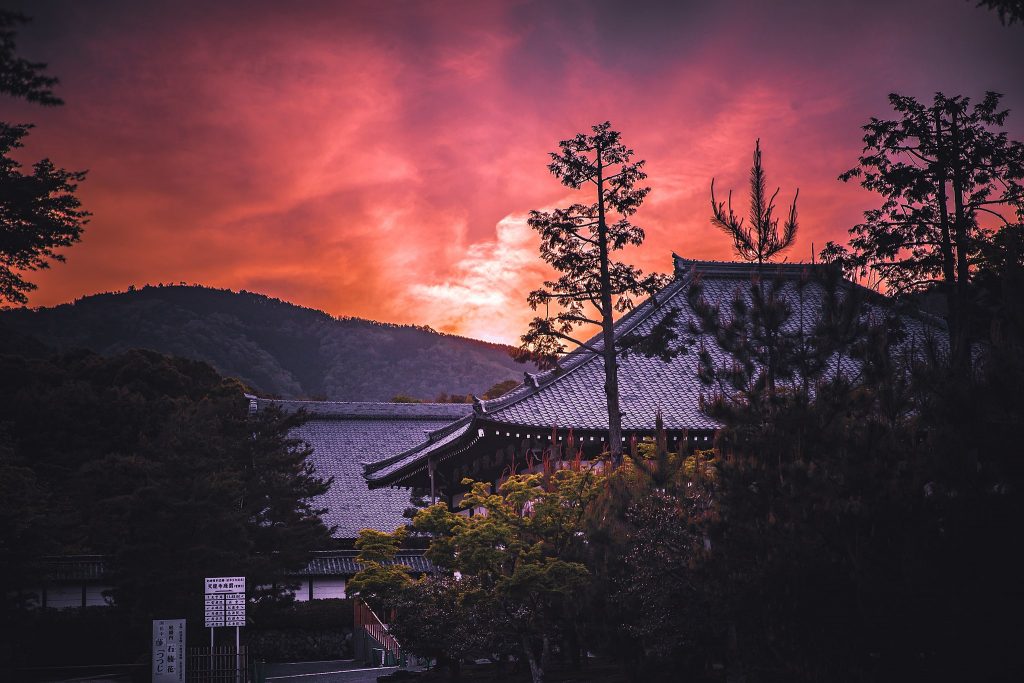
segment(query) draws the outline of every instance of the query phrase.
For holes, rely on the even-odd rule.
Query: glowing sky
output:
[[[789,260],[805,260],[828,239],[841,239],[876,198],[835,178],[857,161],[863,122],[889,114],[885,95],[893,91],[928,98],[934,90],[980,97],[987,89],[1006,93],[1011,137],[1024,139],[1024,26],[1002,27],[994,14],[963,0],[792,2],[408,2],[32,2],[20,7],[36,20],[20,33],[20,54],[49,63],[66,106],[48,110],[7,99],[1,102],[0,119],[37,123],[22,160],[50,156],[59,166],[90,170],[79,196],[94,215],[80,244],[67,251],[68,262],[29,277],[39,284],[30,305],[53,305],[90,293],[149,283],[180,281],[261,292],[337,314],[419,325],[513,343],[531,315],[524,297],[545,275],[523,215],[530,210],[580,200],[546,172],[547,155],[558,141],[607,118],[646,162],[652,193],[635,220],[647,230],[649,240],[629,257],[645,269],[667,271],[672,249],[689,257],[730,258],[729,243],[709,225],[709,179],[744,194],[754,139],[760,137],[770,186],[782,185],[781,204],[799,187],[801,231]]]

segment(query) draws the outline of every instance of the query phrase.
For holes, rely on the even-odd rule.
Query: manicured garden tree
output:
[[[432,535],[428,556],[438,566],[473,581],[468,585],[477,595],[466,595],[465,600],[495,610],[496,641],[516,644],[519,653],[529,664],[533,683],[543,683],[553,644],[577,628],[578,604],[590,575],[583,562],[583,518],[587,506],[600,490],[601,475],[593,471],[565,469],[546,474],[513,475],[493,493],[489,483],[464,481],[470,488],[461,505],[478,513],[469,518],[455,513],[442,503],[421,511],[414,520],[414,529]]]
[[[354,545],[359,552],[355,559],[361,566],[360,571],[351,578],[347,585],[347,593],[359,596],[374,608],[384,613],[393,608],[393,602],[398,594],[412,583],[409,567],[395,562],[397,554],[407,536],[406,527],[401,527],[391,534],[373,529],[362,529]]]

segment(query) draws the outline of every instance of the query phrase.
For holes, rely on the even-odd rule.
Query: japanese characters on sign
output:
[[[209,577],[205,579],[205,594],[208,595],[214,594],[245,593],[245,577]]]
[[[244,626],[246,622],[245,577],[217,577],[205,579],[205,627]]]
[[[153,620],[152,665],[152,683],[185,683],[185,619],[176,620]]]

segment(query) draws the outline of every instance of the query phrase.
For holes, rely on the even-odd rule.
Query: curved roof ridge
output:
[[[363,463],[365,475],[372,474],[424,450],[456,432],[469,426],[474,418],[474,414],[469,414],[439,429],[428,433],[428,439],[409,449],[381,460],[370,463]]]
[[[703,274],[713,276],[717,275],[734,277],[743,274],[751,274],[758,271],[765,272],[781,272],[785,275],[798,275],[805,271],[822,270],[829,268],[830,264],[799,262],[770,262],[759,264],[751,262],[690,259],[680,256],[673,251],[672,257],[677,276],[686,272],[695,267]]]
[[[561,378],[566,376],[600,357],[598,354],[579,346],[567,355],[568,362],[560,365],[561,371],[553,370],[532,375],[537,384],[528,386],[525,382],[503,396],[487,401],[480,401],[482,411],[475,414],[485,416],[491,412],[504,409],[528,398]],[[617,340],[632,331],[679,294],[688,274],[681,275],[677,273],[675,278],[663,288],[632,309],[615,323],[614,338]],[[600,331],[588,340],[587,344],[597,348],[604,349]],[[519,391],[525,388],[525,392]]]

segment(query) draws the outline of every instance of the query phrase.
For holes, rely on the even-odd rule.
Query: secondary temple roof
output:
[[[526,373],[524,383],[498,399],[476,401],[473,413],[429,435],[425,440],[405,452],[367,464],[366,478],[371,488],[394,485],[425,469],[429,456],[446,458],[468,449],[491,428],[505,426],[537,431],[553,429],[607,430],[603,362],[600,356],[582,348],[567,355],[555,370],[534,374]],[[697,353],[685,353],[668,362],[634,353],[624,357],[620,352],[619,385],[624,431],[653,431],[657,412],[662,412],[666,430],[715,430],[719,425],[699,409],[702,387],[697,374]],[[627,334],[646,335],[674,309],[678,310],[677,333],[686,338],[689,319],[696,317],[686,297],[689,284],[698,273],[704,286],[704,298],[725,308],[737,292],[747,289],[758,267],[746,263],[695,261],[674,255],[674,280],[615,323],[616,340]],[[760,270],[766,278],[780,275],[788,281],[783,290],[797,318],[801,309],[812,315],[824,292],[822,285],[813,279],[806,284],[802,304],[795,281],[825,267],[808,264],[767,264]],[[903,318],[908,338],[919,339],[936,334],[943,326],[940,320],[921,314]],[[889,300],[872,292],[867,305],[867,317],[881,316]],[[718,364],[727,360],[712,340],[705,345]],[[587,343],[599,349],[604,345],[598,334]],[[847,281],[844,287],[857,287]]]
[[[391,488],[371,492],[363,475],[363,464],[401,453],[423,442],[428,433],[442,428],[473,410],[469,404],[441,404],[293,401],[250,397],[250,411],[264,410],[268,405],[277,405],[288,411],[305,409],[312,418],[290,434],[314,447],[310,459],[320,477],[334,477],[329,492],[317,498],[316,504],[328,509],[323,521],[329,526],[336,526],[335,537],[353,540],[364,527],[390,532],[407,522],[402,513],[411,505],[409,488]]]

